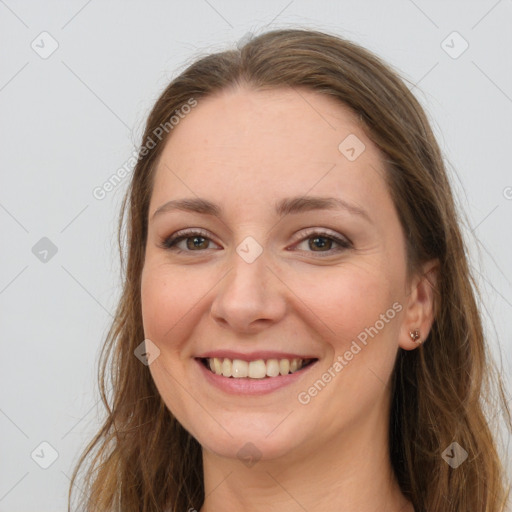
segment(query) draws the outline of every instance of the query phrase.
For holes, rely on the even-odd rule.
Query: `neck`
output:
[[[331,510],[342,512],[414,512],[413,507],[402,494],[391,467],[388,445],[388,430],[382,427],[384,418],[366,418],[364,424],[348,428],[331,439],[324,438],[313,440],[310,446],[302,446],[283,457],[270,460],[261,460],[251,467],[247,467],[240,461],[222,457],[203,449],[205,500],[200,512],[231,512],[243,510],[247,512],[283,512],[305,510],[312,512]]]

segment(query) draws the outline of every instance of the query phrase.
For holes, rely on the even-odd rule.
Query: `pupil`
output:
[[[201,236],[197,236],[187,239],[189,240],[193,240],[192,243],[192,245],[188,244],[188,248],[190,249],[190,248],[194,249],[195,248],[201,248],[201,242],[198,242],[198,240],[203,240],[203,244],[205,239],[205,238]]]
[[[312,247],[313,249],[324,248],[332,241],[329,240],[325,237],[314,237],[316,238],[312,239],[313,243],[315,244],[319,241],[320,241],[319,245],[314,245]]]

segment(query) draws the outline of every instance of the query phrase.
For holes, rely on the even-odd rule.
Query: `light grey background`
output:
[[[387,1],[317,1],[298,0],[237,2],[233,0],[150,1],[31,1],[0,0],[0,170],[0,225],[1,229],[0,306],[2,357],[0,361],[0,512],[65,511],[69,478],[78,454],[98,426],[98,397],[95,377],[99,352],[120,291],[115,235],[118,208],[129,178],[100,201],[93,196],[93,188],[100,186],[128,160],[140,139],[146,114],[167,82],[195,56],[232,45],[249,32],[261,33],[265,28],[308,27],[338,33],[373,50],[401,72],[428,111],[448,161],[455,191],[471,225],[467,232],[474,267],[484,295],[484,320],[494,354],[501,345],[504,377],[512,367],[512,237],[512,177],[510,159],[512,127],[512,73],[510,55],[512,48],[512,0],[452,1],[401,0]],[[58,248],[55,255],[43,253],[48,241],[38,242],[45,236]],[[59,456],[47,470],[38,465],[52,462],[52,449],[41,442],[48,442]],[[53,54],[45,58],[55,42],[59,45]],[[481,241],[479,249],[472,236]]]

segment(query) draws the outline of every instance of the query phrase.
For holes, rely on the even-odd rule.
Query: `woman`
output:
[[[81,501],[91,511],[309,511],[496,512],[504,510],[507,494],[496,445],[483,410],[492,373],[456,210],[440,152],[422,108],[394,72],[368,51],[334,36],[307,30],[278,30],[257,37],[238,49],[204,57],[190,66],[166,88],[149,115],[139,157],[121,213],[120,233],[128,211],[126,277],[122,297],[104,348],[100,382],[108,418],[83,455],[72,478],[96,446]],[[113,397],[109,403],[105,388],[107,362],[110,356]],[[499,379],[496,410],[508,413]]]

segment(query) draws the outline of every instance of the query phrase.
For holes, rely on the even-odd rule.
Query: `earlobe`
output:
[[[399,345],[402,349],[407,350],[412,350],[422,345],[426,338],[426,336],[422,336],[420,329],[416,328],[412,328],[414,329],[409,330],[409,336],[405,338],[405,341],[403,341],[403,336],[400,337],[400,341]]]
[[[413,342],[421,344],[423,341],[421,338],[420,330],[416,329],[414,331],[410,331],[410,336]]]
[[[403,322],[399,342],[400,347],[405,350],[413,350],[422,344],[427,338],[435,318],[438,291],[437,288],[439,265],[438,260],[433,260],[424,265],[423,272],[414,279],[409,295],[410,299]]]

